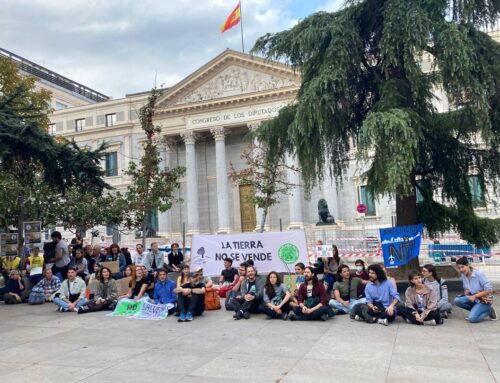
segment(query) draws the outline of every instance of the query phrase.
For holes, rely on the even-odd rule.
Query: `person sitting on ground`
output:
[[[232,292],[240,292],[242,283],[244,282],[246,275],[246,268],[249,264],[247,262],[243,262],[239,265],[238,272],[238,278],[237,282],[233,285],[232,289]]]
[[[455,305],[470,312],[466,319],[471,323],[477,323],[489,316],[491,320],[498,320],[496,311],[492,304],[493,302],[493,286],[484,273],[472,267],[469,263],[466,257],[461,257],[456,262],[462,277],[464,295],[458,296],[454,300]]]
[[[97,284],[95,293],[92,301],[88,302],[88,304],[83,306],[79,307],[78,312],[80,314],[99,311],[108,309],[115,304],[118,298],[117,286],[117,282],[112,278],[111,270],[107,267],[103,267],[100,271],[99,281]]]
[[[343,264],[339,267],[336,278],[336,281],[333,286],[333,291],[332,298],[329,302],[330,307],[336,309],[341,313],[349,314],[352,310],[354,306],[360,303],[367,303],[365,298],[358,299],[358,288],[362,283],[362,279],[352,276],[348,265]]]
[[[88,267],[89,272],[95,272],[95,264],[99,264],[104,261],[105,261],[105,257],[101,257],[101,250],[100,246],[96,245],[95,244],[92,248],[92,252],[91,257],[87,259],[88,261]],[[90,276],[88,278],[90,281]]]
[[[128,247],[122,247],[120,250],[120,252],[124,255],[126,263],[126,265],[131,265],[133,264],[132,257],[131,253],[129,252]]]
[[[87,261],[88,264],[91,259],[93,254],[93,248],[91,244],[87,244],[83,249],[84,257]]]
[[[31,282],[32,286],[35,286],[43,277],[44,257],[40,253],[40,248],[35,246],[33,249],[33,253],[26,259],[25,266],[28,275]]]
[[[305,280],[304,276],[305,266],[302,262],[300,262],[295,265],[296,282],[295,290],[294,288],[291,292],[290,306],[292,310],[299,305],[297,298],[298,292],[298,290],[300,286]]]
[[[357,298],[361,298],[365,297],[364,290],[365,292],[365,287],[366,285],[369,281],[368,272],[367,274],[365,262],[361,259],[357,259],[355,262],[355,266],[356,270],[352,272],[352,276],[358,278],[362,280],[362,283],[358,285],[357,292]]]
[[[84,281],[78,276],[74,267],[69,267],[67,273],[67,279],[62,282],[60,288],[55,295],[54,302],[58,308],[58,311],[64,312],[71,311],[77,312],[80,307],[85,305],[89,302],[85,297],[86,286]]]
[[[13,256],[2,256],[1,258],[0,256],[0,261],[2,274],[6,281],[9,277],[9,275],[10,271],[15,270],[20,270],[21,261],[21,257]]]
[[[260,313],[259,306],[263,299],[264,287],[265,281],[260,277],[258,277],[255,267],[248,265],[246,268],[246,274],[245,281],[242,283],[240,293],[231,299],[231,309],[236,312],[233,316],[234,319],[239,320],[243,318],[249,319],[251,313]]]
[[[151,243],[151,251],[147,254],[145,259],[143,265],[146,269],[148,273],[153,273],[155,278],[158,269],[164,268],[165,260],[164,262],[165,257],[164,252],[159,250],[157,241],[156,242]]]
[[[132,278],[133,277],[135,273],[134,266],[132,265],[127,265],[124,271],[124,277],[128,277]]]
[[[104,261],[105,261],[108,255],[108,249],[104,247],[105,248],[101,248],[100,253],[101,256]]]
[[[13,304],[22,303],[22,295],[25,287],[22,281],[21,274],[20,270],[11,270],[9,273],[9,278],[6,283],[6,292],[3,297],[4,303],[7,304]]]
[[[231,258],[224,258],[224,267],[219,278],[219,284],[218,288],[220,297],[226,297],[227,292],[232,290],[234,286],[238,281],[239,277],[238,272],[232,265],[233,261]]]
[[[171,246],[171,251],[168,255],[168,265],[171,271],[180,272],[180,266],[184,261],[184,257],[182,253],[179,249],[179,245],[177,243],[173,243]]]
[[[388,279],[383,269],[380,264],[373,264],[368,267],[368,273],[370,282],[365,286],[366,304],[357,304],[351,312],[351,318],[360,321],[365,321],[368,323],[378,323],[386,326],[395,319],[397,313],[396,306],[400,300],[399,294],[392,283]]]
[[[272,271],[268,274],[264,288],[263,301],[259,307],[260,312],[265,314],[268,319],[281,319],[286,320],[290,311],[289,302],[291,295],[284,284],[281,280],[277,272]]]
[[[196,266],[194,272],[198,273],[199,277],[199,282],[203,283],[206,288],[212,288],[213,286],[213,282],[211,278],[203,275],[203,268],[200,266]]]
[[[31,294],[38,294],[44,296],[45,301],[52,301],[55,293],[60,289],[61,285],[61,281],[55,276],[54,276],[51,268],[46,268],[43,273],[44,278],[40,281],[32,288]]]
[[[340,258],[337,246],[332,244],[333,253],[333,257],[328,257],[324,265],[324,281],[327,285],[327,292],[329,293],[332,291],[333,285],[336,280],[336,277],[338,269],[343,263],[343,262]]]
[[[205,294],[205,285],[199,280],[200,278],[199,274],[195,272],[190,272],[189,277],[189,282],[175,289],[180,315],[178,322],[186,322],[192,321],[194,316],[201,316],[205,308],[204,302]]]
[[[139,266],[135,267],[133,266],[129,266],[132,268],[134,275],[130,280],[129,289],[128,293],[119,297],[119,299],[125,298],[129,299],[133,299],[137,301],[143,298],[146,293],[146,290],[148,286],[148,282],[144,276],[143,269]]]
[[[143,277],[146,280],[147,284],[146,292],[145,296],[147,296],[152,299],[154,299],[154,290],[155,278],[153,273],[148,273],[145,266],[141,265],[143,266],[136,266],[136,268],[141,268]],[[157,277],[157,272],[156,275]]]
[[[123,277],[123,273],[126,267],[127,266],[125,257],[120,251],[118,244],[114,243],[109,247],[109,253],[105,258],[105,262],[118,261],[119,263],[119,270],[118,272],[113,274],[113,278],[118,279],[122,278]]]
[[[139,244],[136,245],[136,252],[133,257],[133,264],[137,266],[140,265],[140,266],[144,265],[144,263],[146,259],[147,253],[144,252],[144,249],[143,245],[139,243]]]
[[[78,249],[74,251],[74,258],[72,255],[72,259],[70,265],[70,266],[74,267],[77,271],[77,276],[83,279],[85,281],[88,276],[89,272],[88,267],[88,263],[84,256],[82,249],[78,248]]]
[[[433,290],[436,295],[438,299],[437,305],[441,318],[448,318],[448,314],[451,313],[452,307],[451,303],[448,300],[448,290],[447,286],[446,281],[438,276],[437,271],[435,266],[431,264],[425,264],[422,269],[422,274],[424,278],[424,283]]]
[[[180,287],[185,284],[189,282],[189,277],[190,269],[188,264],[182,264],[181,266],[180,264],[181,272],[176,282],[176,287]]]
[[[168,311],[169,315],[174,313],[177,300],[177,294],[175,293],[176,285],[174,282],[168,279],[168,271],[165,269],[159,269],[157,279],[154,286],[154,300],[155,304],[173,304],[174,306]]]
[[[293,309],[293,313],[288,318],[293,321],[298,320],[320,320],[325,321],[329,319],[328,297],[325,285],[319,281],[312,267],[309,266],[304,269],[304,275],[305,281],[300,285],[297,297],[298,305]]]
[[[409,286],[405,293],[405,306],[399,308],[398,313],[408,323],[412,323],[418,325],[431,325],[442,324],[442,320],[437,309],[437,295],[431,288],[424,284],[422,278],[416,270],[408,275]]]

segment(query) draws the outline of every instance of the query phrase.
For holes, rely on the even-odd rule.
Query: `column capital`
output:
[[[216,141],[224,141],[226,133],[224,127],[215,127],[210,129],[211,134],[212,134]]]
[[[256,122],[251,122],[247,124],[249,129],[252,131],[254,131],[256,130],[261,126],[262,122],[263,121],[254,121]]]
[[[169,152],[174,152],[178,144],[179,139],[173,136],[163,136],[162,139],[162,144],[163,144],[166,151]]]
[[[186,130],[180,134],[186,145],[194,145],[197,137],[195,132],[191,130]]]

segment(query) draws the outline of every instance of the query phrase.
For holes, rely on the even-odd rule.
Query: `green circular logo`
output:
[[[298,261],[299,257],[299,251],[298,247],[292,244],[288,243],[281,246],[278,251],[278,255],[281,260],[285,263],[288,264],[292,264]]]

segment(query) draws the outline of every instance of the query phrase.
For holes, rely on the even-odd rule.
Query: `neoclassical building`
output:
[[[187,170],[177,196],[183,201],[176,203],[171,210],[153,217],[156,236],[174,240],[179,240],[184,223],[188,233],[219,233],[252,231],[256,227],[261,212],[250,204],[247,197],[254,192],[250,186],[233,184],[228,177],[230,162],[237,169],[244,167],[240,154],[249,144],[246,134],[266,120],[275,117],[282,107],[294,101],[300,85],[300,76],[288,66],[231,50],[226,50],[180,82],[164,91],[158,103],[155,118],[165,142],[161,154],[164,167],[183,165]],[[51,117],[53,133],[76,141],[79,145],[97,148],[103,141],[108,144],[106,159],[103,163],[107,181],[118,190],[125,190],[130,181],[124,173],[130,161],[139,161],[145,136],[140,126],[137,113],[147,99],[149,92],[128,95],[124,98],[78,106],[56,111]],[[392,225],[395,214],[395,202],[387,198],[375,199],[370,195],[354,159],[340,186],[327,177],[324,182],[312,191],[310,200],[306,200],[299,185],[282,197],[281,202],[271,209],[266,226],[270,230],[275,230],[302,227],[314,230],[318,221],[317,204],[319,199],[324,198],[338,224],[335,228],[342,230],[356,230],[361,228],[362,220],[356,211],[358,203],[365,203],[369,208],[363,223],[369,229]],[[479,208],[482,215],[496,216],[497,212],[493,206],[486,203]],[[292,184],[300,184],[300,175],[290,174]],[[135,235],[132,233],[121,241],[132,243]],[[107,228],[107,234],[112,236],[113,228]],[[289,158],[291,165],[296,160]]]

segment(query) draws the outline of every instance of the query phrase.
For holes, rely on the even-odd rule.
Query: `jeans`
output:
[[[54,303],[59,307],[67,311],[69,308],[69,304],[59,297],[56,298],[54,298]],[[75,307],[76,310],[81,307],[88,304],[88,300],[84,298],[79,300]]]
[[[296,315],[299,320],[320,320],[323,315],[328,315],[329,311],[328,307],[324,306],[322,306],[310,314],[305,314],[303,313],[301,308],[297,306],[293,310],[294,314]]]
[[[189,312],[194,316],[199,316],[203,313],[205,308],[204,304],[204,300],[205,294],[192,294],[190,297],[179,294],[177,298],[178,300],[177,302],[179,310],[181,314]]]
[[[268,307],[266,303],[262,303],[259,307],[260,312],[263,313],[269,317],[273,319],[276,319],[280,317],[277,313],[270,308]],[[282,313],[287,314],[288,314],[290,310],[289,304],[288,302],[283,305],[281,309]]]
[[[335,309],[342,311],[347,314],[348,314],[352,311],[353,307],[357,304],[366,303],[366,299],[364,298],[360,298],[362,299],[350,299],[349,302],[349,306],[347,307],[338,301],[332,298],[329,302],[329,306]]]
[[[468,296],[457,296],[454,301],[455,305],[468,311],[470,311],[469,316],[469,323],[476,323],[480,322],[490,314],[491,310],[491,305],[479,302],[479,303],[469,301]]]
[[[408,320],[412,323],[418,325],[422,325],[423,323],[416,320],[416,318],[413,312],[418,311],[414,308],[404,307],[398,309],[398,315],[400,315],[403,319]],[[431,310],[425,318],[424,321],[426,321],[435,320],[438,325],[441,321],[441,319],[440,314],[438,310]]]
[[[362,303],[355,305],[353,309],[350,314],[351,318],[353,318],[357,315],[362,318],[368,323],[375,323],[377,319],[387,319],[389,323],[394,320],[396,316],[397,311],[395,308],[392,315],[387,314],[382,304],[378,302],[373,302],[373,305],[379,309],[376,311],[372,310],[367,304]]]

